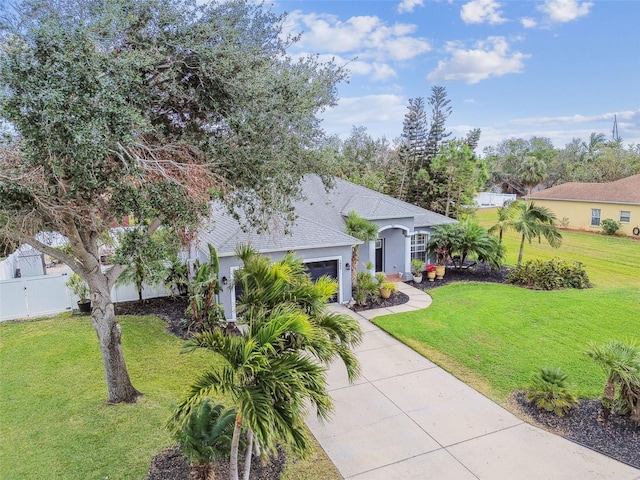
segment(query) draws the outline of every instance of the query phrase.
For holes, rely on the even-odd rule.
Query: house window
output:
[[[426,262],[427,242],[427,235],[418,233],[412,236],[411,241],[411,259],[419,259]]]
[[[600,226],[600,222],[601,210],[599,209],[591,209],[591,226],[595,227]]]
[[[620,222],[623,223],[629,223],[630,221],[630,211],[620,211]]]

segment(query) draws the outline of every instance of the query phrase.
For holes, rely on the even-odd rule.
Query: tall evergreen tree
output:
[[[446,88],[441,86],[433,86],[431,90],[431,94],[428,100],[428,104],[432,107],[431,116],[431,123],[428,136],[426,157],[429,162],[438,154],[442,144],[447,138],[451,136],[451,132],[447,132],[445,125],[446,121],[453,111],[450,105],[450,101],[447,97]]]
[[[396,179],[397,187],[395,195],[399,199],[415,203],[419,186],[417,181],[418,173],[425,165],[425,158],[427,142],[428,128],[426,114],[424,108],[424,99],[420,97],[409,99],[408,111],[405,115],[403,123],[403,131],[401,136],[402,142],[399,148],[398,154],[400,166],[399,178]]]

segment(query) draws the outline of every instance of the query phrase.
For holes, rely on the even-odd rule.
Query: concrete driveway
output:
[[[320,424],[314,415],[307,420],[308,426],[345,479],[363,480],[416,479],[452,480],[580,479],[640,480],[640,470],[631,467],[525,423],[498,405],[384,332],[362,316],[340,306],[331,307],[358,319],[365,333],[363,344],[358,347],[357,354],[362,366],[362,375],[352,386],[348,383],[344,366],[336,364],[329,371],[329,384],[335,407],[331,422]],[[412,298],[408,304],[398,307],[404,311],[424,308],[432,301],[427,294],[402,283],[400,288]],[[367,311],[368,316],[390,313]]]

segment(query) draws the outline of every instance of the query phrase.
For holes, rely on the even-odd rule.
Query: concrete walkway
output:
[[[359,321],[365,333],[363,342],[357,349],[357,355],[362,367],[362,375],[353,385],[349,385],[343,364],[336,364],[328,371],[329,387],[336,407],[331,422],[320,424],[314,415],[306,421],[313,433],[345,479],[364,480],[424,479],[443,480],[538,480],[589,480],[593,479],[640,480],[640,470],[636,469],[525,423],[498,405],[384,332],[367,320],[376,316],[425,308],[432,302],[429,295],[406,284],[398,284],[399,289],[410,296],[410,302],[401,306],[355,313],[343,306],[334,305],[330,308],[350,315]]]

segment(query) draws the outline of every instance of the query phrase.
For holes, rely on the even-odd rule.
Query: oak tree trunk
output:
[[[87,278],[91,288],[93,305],[91,321],[98,337],[104,368],[109,403],[134,403],[141,394],[135,389],[131,382],[126,366],[121,343],[121,328],[116,319],[114,307],[111,299],[109,286],[106,277],[100,273]]]

